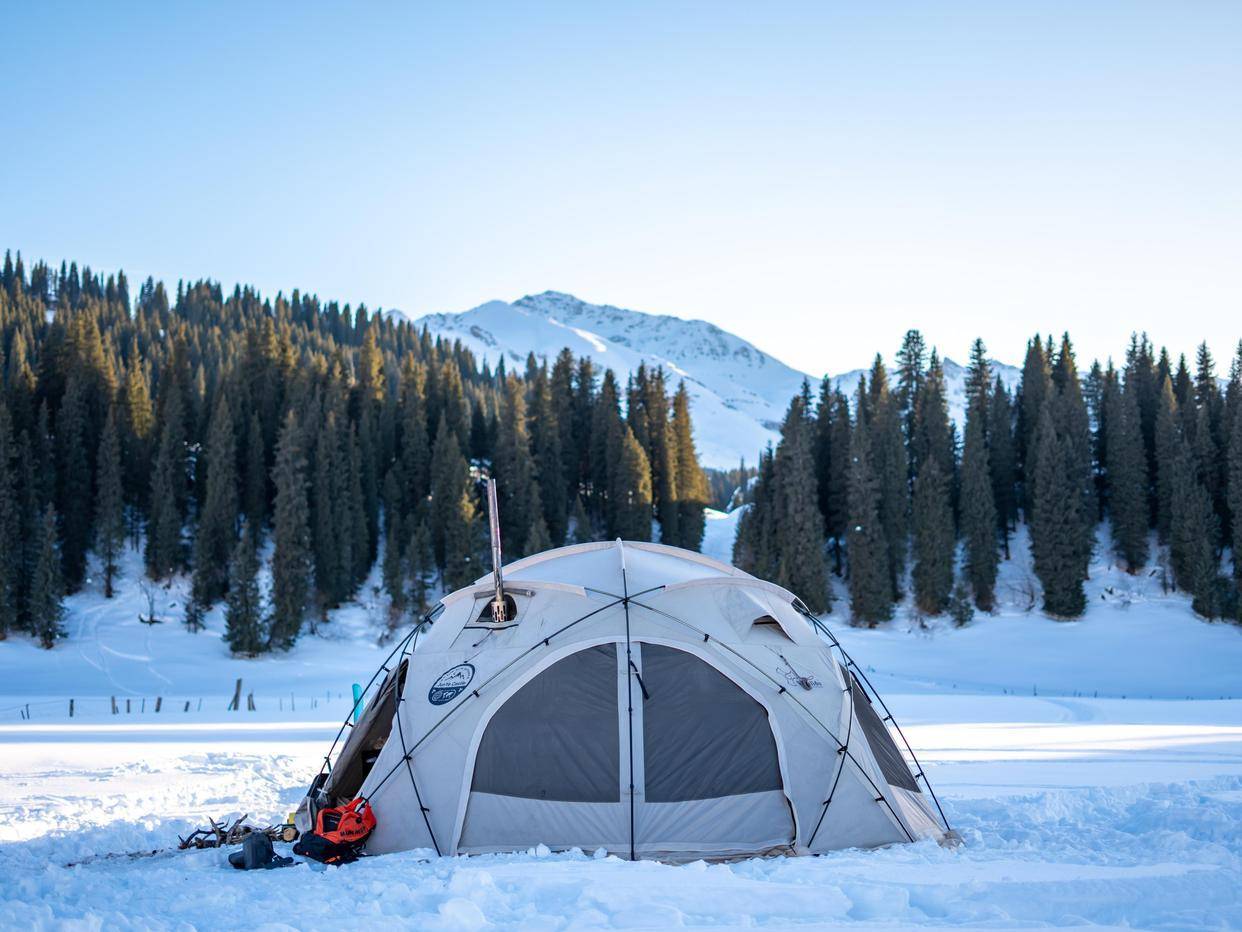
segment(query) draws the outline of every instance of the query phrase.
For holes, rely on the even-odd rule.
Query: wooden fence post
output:
[[[228,711],[237,711],[240,707],[240,699],[242,687],[242,679],[238,678],[236,681],[233,697],[228,707]]]
[[[74,714],[74,700],[72,697],[69,701],[69,717],[73,718]]]
[[[154,708],[154,710],[157,714],[161,711],[162,701],[162,696],[157,696]]]

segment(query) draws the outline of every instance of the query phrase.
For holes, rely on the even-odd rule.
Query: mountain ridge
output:
[[[791,398],[800,390],[804,378],[817,386],[821,378],[792,367],[740,337],[710,322],[591,303],[563,292],[549,290],[510,301],[494,300],[462,312],[424,314],[412,323],[447,339],[458,339],[480,357],[495,364],[503,356],[511,364],[524,366],[528,354],[550,361],[566,346],[577,356],[589,356],[602,368],[612,368],[622,382],[643,363],[650,368],[661,366],[677,381],[685,381],[690,396],[696,443],[704,465],[719,468],[735,467],[741,458],[753,463],[766,444],[777,441],[779,425]],[[960,421],[964,407],[964,368],[947,357],[944,361],[951,417]],[[864,368],[831,376],[834,385],[850,394]],[[1021,373],[1014,367],[991,361],[1011,390]]]

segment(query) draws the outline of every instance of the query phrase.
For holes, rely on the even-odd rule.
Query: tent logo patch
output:
[[[476,671],[471,663],[463,663],[449,669],[440,675],[431,686],[428,695],[428,701],[434,705],[443,705],[455,699],[470,684]]]

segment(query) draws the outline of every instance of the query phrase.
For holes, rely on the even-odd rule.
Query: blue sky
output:
[[[961,360],[977,334],[998,357],[1017,361],[1032,330],[1071,330],[1083,359],[1121,353],[1131,329],[1144,329],[1179,353],[1208,338],[1224,368],[1242,329],[1242,4],[1231,2],[744,3],[146,4],[29,3],[5,7],[0,79],[5,101],[0,142],[0,245],[54,261],[65,257],[138,276],[218,278],[419,312],[454,310],[552,288],[600,302],[711,320],[812,374],[864,365],[877,348],[891,354],[906,327],[919,326],[945,353]]]

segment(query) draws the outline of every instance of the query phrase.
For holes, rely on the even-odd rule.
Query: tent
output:
[[[366,844],[369,854],[424,848],[444,855],[518,851],[542,843],[553,849],[605,850],[623,857],[674,860],[800,853],[953,837],[920,767],[894,741],[895,723],[862,673],[823,625],[788,591],[700,554],[657,544],[618,541],[574,545],[534,555],[503,568],[507,611],[500,622],[492,619],[493,577],[450,594],[396,647],[367,690],[370,699],[357,722],[347,722],[298,816],[304,827],[317,808],[361,795],[369,800],[379,823]]]

